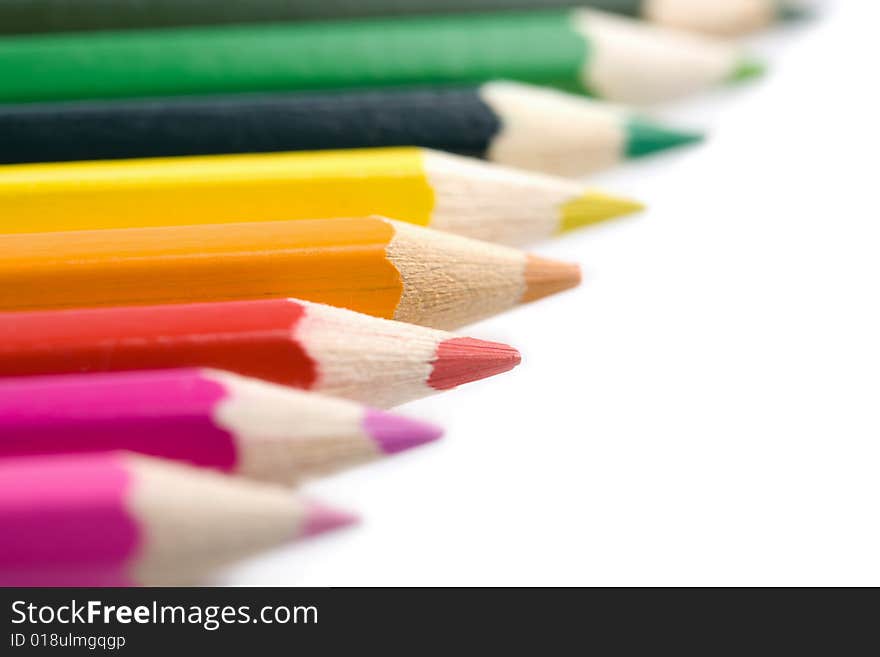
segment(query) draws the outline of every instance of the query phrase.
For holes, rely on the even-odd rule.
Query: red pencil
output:
[[[0,376],[8,376],[190,367],[214,368],[384,407],[395,405],[512,369],[521,361],[518,351],[506,345],[461,337],[450,333],[367,316],[347,310],[302,301],[277,299],[269,300],[153,306],[97,308],[0,314]]]

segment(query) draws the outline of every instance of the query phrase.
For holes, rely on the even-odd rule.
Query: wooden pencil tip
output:
[[[444,340],[438,346],[432,372],[427,384],[435,390],[448,390],[463,384],[479,380],[509,371],[521,363],[520,353],[514,348],[505,344],[485,341],[466,337]]]
[[[531,302],[577,286],[581,283],[581,271],[579,265],[546,259],[529,254],[526,261],[525,275],[526,289],[521,300],[522,303]]]

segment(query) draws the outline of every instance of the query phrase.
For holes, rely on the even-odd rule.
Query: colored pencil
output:
[[[670,127],[615,106],[552,90],[511,82],[497,81],[481,85],[307,94],[265,94],[11,105],[0,107],[0,163],[17,163],[216,154],[405,146],[418,146],[483,158],[499,164],[553,174],[581,176],[636,158],[700,141],[703,135]]]
[[[11,37],[0,39],[0,70],[4,71],[0,102],[25,102],[103,98],[165,96],[213,93],[390,86],[439,83],[481,83],[501,78],[557,86],[620,102],[652,102],[680,97],[725,82],[754,77],[762,68],[732,44],[682,32],[660,29],[629,18],[585,10],[557,10],[500,14],[474,14],[311,23],[231,26]]]
[[[348,401],[295,390],[217,370],[177,369],[0,379],[0,458],[30,455],[125,450],[188,463],[264,481],[289,484],[313,476],[330,473],[439,439],[442,431],[431,425]]]
[[[390,407],[511,370],[520,363],[520,354],[512,347],[403,323],[380,319],[339,308],[290,299],[269,299],[253,301],[98,308],[0,314],[0,377],[140,370],[158,368],[193,367],[221,369],[279,384],[384,407]]]
[[[280,2],[276,0],[97,0],[80,0],[72,7],[69,0],[6,0],[0,7],[0,33],[113,29],[253,22],[280,20],[377,16],[398,14],[431,13],[567,7],[588,7],[635,16],[665,25],[721,34],[738,34],[761,28],[776,20],[803,13],[802,3],[782,0],[377,0],[298,0],[294,2]]]
[[[164,225],[332,218],[378,214],[475,238],[509,244],[522,244],[643,209],[640,203],[585,189],[582,184],[419,148],[392,148],[315,152],[194,156],[181,158],[10,165],[0,168],[0,233],[138,227]]]
[[[438,328],[457,327],[577,285],[580,280],[579,266],[541,259],[513,249],[375,217],[367,218],[166,227],[6,235],[0,237],[0,310],[33,310],[85,306],[133,305],[266,298],[291,296],[348,308],[371,315]]]
[[[188,583],[217,567],[298,538],[309,536],[352,523],[352,516],[295,498],[283,487],[253,482],[171,462],[121,452],[0,459],[0,519],[5,537],[0,543],[0,586],[121,586]]]

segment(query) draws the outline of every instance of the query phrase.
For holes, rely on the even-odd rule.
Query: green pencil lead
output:
[[[637,158],[670,149],[698,143],[704,140],[704,134],[700,132],[682,130],[666,126],[642,117],[631,117],[626,124],[627,139],[626,154],[628,158]]]
[[[746,57],[740,60],[728,78],[729,81],[736,83],[751,80],[763,76],[767,69],[766,64],[756,59]]]
[[[807,19],[813,16],[815,12],[815,8],[807,5],[782,1],[778,3],[776,14],[778,19],[784,21],[792,21],[796,20]]]

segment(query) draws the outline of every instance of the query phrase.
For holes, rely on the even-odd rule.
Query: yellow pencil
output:
[[[0,233],[14,233],[331,218],[377,214],[487,241],[518,245],[643,209],[640,203],[585,189],[575,182],[424,149],[407,147],[333,151],[228,155],[0,166]]]

